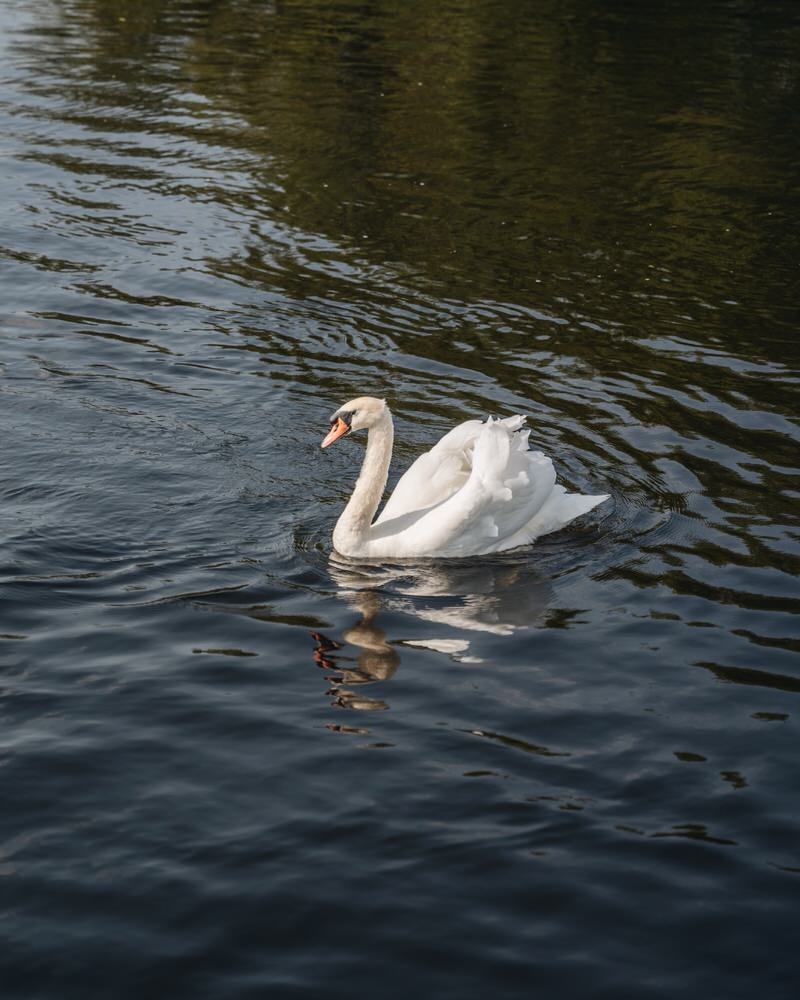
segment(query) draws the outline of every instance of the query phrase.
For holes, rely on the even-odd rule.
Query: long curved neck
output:
[[[359,476],[350,499],[335,527],[333,537],[334,547],[344,556],[356,551],[367,535],[385,489],[392,452],[394,431],[390,411],[386,408],[380,422],[369,429],[366,451]]]

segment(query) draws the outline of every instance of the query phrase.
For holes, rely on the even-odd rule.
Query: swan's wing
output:
[[[380,523],[414,511],[424,510],[440,503],[458,491],[468,479],[471,469],[471,457],[468,453],[483,424],[478,420],[471,420],[458,425],[445,435],[433,448],[419,456],[399,480],[393,492],[375,523]]]
[[[384,521],[374,526],[369,546],[371,555],[455,557],[490,553],[523,544],[540,534],[558,527],[602,501],[606,497],[572,497],[555,484],[555,471],[551,460],[541,453],[527,451],[528,430],[516,433],[508,422],[490,420],[481,426],[473,446],[470,473],[460,489],[431,509]]]
[[[510,449],[506,452],[501,430],[495,422],[481,434],[475,453],[475,467],[479,466],[483,483],[494,496],[484,509],[484,522],[488,517],[490,533],[494,540],[481,549],[481,553],[498,552],[524,545],[545,534],[559,529],[608,499],[609,495],[569,494],[562,485],[556,484],[556,475],[552,460],[541,452],[527,450],[528,429],[507,437]],[[499,504],[496,498],[503,497],[500,481],[508,492]]]
[[[440,439],[434,447],[420,456],[401,477],[375,524],[381,523],[415,511],[425,510],[441,503],[453,495],[465,485],[472,471],[473,448],[484,424],[479,420],[470,420],[458,425]],[[524,416],[513,416],[499,422],[513,431],[524,424]]]
[[[432,508],[384,519],[372,526],[370,549],[375,554],[457,556],[493,551],[495,545],[507,535],[518,532],[542,505],[553,488],[555,476],[551,461],[540,453],[527,451],[527,431],[517,434],[505,423],[489,419],[484,425],[480,423],[468,456],[469,473],[461,488]]]

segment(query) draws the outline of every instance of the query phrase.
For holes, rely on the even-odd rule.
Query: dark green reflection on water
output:
[[[192,177],[189,196],[230,203],[335,242],[360,260],[401,267],[405,282],[448,300],[503,302],[506,309],[462,316],[456,332],[403,338],[402,347],[440,361],[452,360],[452,340],[512,389],[537,396],[537,380],[518,368],[519,347],[575,358],[574,375],[652,374],[654,352],[666,385],[686,391],[686,400],[669,399],[670,420],[654,397],[632,404],[641,420],[690,427],[704,407],[703,384],[746,395],[763,407],[789,402],[790,387],[729,366],[722,372],[716,358],[662,343],[659,338],[686,338],[709,349],[761,360],[796,357],[797,298],[785,295],[788,281],[796,284],[799,133],[797,125],[800,31],[793,5],[730,0],[710,4],[534,3],[302,3],[63,0],[63,22],[81,36],[73,82],[65,84],[87,107],[112,95],[117,107],[150,119],[153,132],[219,142],[219,157],[230,162],[231,188]],[[301,268],[289,250],[269,255],[260,228],[243,219],[252,232],[239,259],[218,261],[219,272],[293,294],[362,297],[364,288],[339,286],[324,248],[311,249]],[[742,426],[745,444],[762,451],[756,431]]]
[[[65,18],[91,47],[93,62],[86,88],[111,79],[127,88],[130,105],[166,111],[165,85],[181,85],[237,117],[224,137],[263,161],[252,168],[260,185],[250,193],[307,230],[358,244],[370,258],[403,262],[453,294],[538,302],[547,311],[562,294],[572,308],[552,310],[578,319],[577,268],[586,315],[595,320],[646,321],[648,305],[662,315],[667,306],[653,302],[655,287],[671,301],[681,292],[717,308],[727,292],[768,303],[796,258],[797,237],[790,223],[797,205],[798,132],[795,128],[800,66],[800,30],[792,3],[765,5],[745,0],[664,5],[581,2],[338,3],[186,2],[76,0],[62,3]],[[721,316],[701,314],[704,327],[734,346],[747,342],[748,330],[731,331]]]
[[[235,348],[270,366],[269,378],[322,385],[327,402],[366,388],[397,393],[400,414],[424,411],[445,423],[485,408],[491,396],[534,411],[537,432],[582,462],[579,485],[609,486],[634,504],[716,526],[711,538],[654,542],[659,559],[642,570],[630,560],[608,576],[649,587],[658,581],[687,596],[729,591],[682,569],[694,557],[715,569],[775,566],[790,576],[800,564],[780,533],[796,525],[796,391],[798,286],[800,23],[794,3],[761,4],[751,0],[660,5],[611,2],[296,3],[61,0],[50,56],[44,33],[30,59],[49,67],[70,102],[72,119],[116,136],[116,161],[54,150],[34,154],[63,169],[116,180],[239,215],[242,227],[199,263],[216,278],[290,302],[288,322],[280,330],[265,297],[251,326],[239,324]],[[132,300],[101,279],[80,286],[95,296],[141,305],[191,304],[170,295]],[[426,363],[458,367],[452,401],[445,373],[419,377]],[[409,368],[373,361],[386,348],[411,361]],[[373,352],[364,375],[356,369],[365,350]],[[759,532],[764,519],[780,527],[777,535]],[[736,580],[732,590],[746,594],[757,586]]]

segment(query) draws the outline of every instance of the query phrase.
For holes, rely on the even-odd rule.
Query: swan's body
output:
[[[527,544],[542,535],[555,530],[609,498],[605,495],[589,496],[568,493],[557,483],[552,461],[540,452],[528,451],[528,429],[523,429],[524,417],[514,416],[499,420],[470,420],[455,427],[429,451],[420,456],[402,476],[380,515],[373,521],[385,488],[393,446],[393,422],[386,401],[362,396],[345,404],[331,417],[332,429],[321,445],[326,447],[349,431],[366,428],[369,432],[363,465],[351,497],[334,529],[333,544],[339,554],[352,558],[379,558],[461,557],[495,553]]]

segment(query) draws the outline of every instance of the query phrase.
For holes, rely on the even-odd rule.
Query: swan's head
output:
[[[321,443],[321,447],[325,448],[350,431],[370,428],[385,420],[388,414],[388,408],[384,400],[373,397],[365,396],[351,400],[339,408],[330,418],[331,429]]]

